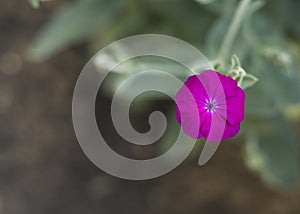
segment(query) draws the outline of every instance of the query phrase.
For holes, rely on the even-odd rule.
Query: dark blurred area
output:
[[[211,214],[218,213],[245,213],[296,214],[300,213],[300,185],[289,190],[279,191],[271,188],[261,181],[258,176],[249,171],[242,159],[243,152],[241,142],[235,139],[230,142],[223,142],[213,158],[204,166],[197,166],[197,155],[190,158],[173,171],[161,177],[152,180],[138,181],[129,181],[113,177],[100,170],[90,162],[81,149],[77,142],[72,123],[71,107],[73,90],[78,76],[89,58],[85,44],[77,45],[58,54],[49,60],[34,65],[26,60],[26,49],[40,28],[60,5],[60,1],[53,1],[46,3],[37,10],[31,8],[27,1],[20,1],[2,0],[0,6],[0,134],[0,214],[11,214],[70,213],[74,214],[91,213],[121,213],[125,214],[146,213],[207,213]],[[100,102],[104,105],[108,105],[110,101],[108,97],[103,96]],[[143,118],[136,122],[143,123]]]

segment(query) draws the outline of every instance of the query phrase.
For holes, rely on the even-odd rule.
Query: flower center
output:
[[[211,112],[215,111],[216,105],[214,102],[214,101],[211,100],[207,102],[206,105],[206,109],[210,112]]]

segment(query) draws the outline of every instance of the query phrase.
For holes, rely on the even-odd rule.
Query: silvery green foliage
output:
[[[262,178],[266,180],[269,184],[278,186],[279,187],[293,187],[298,181],[299,176],[298,175],[299,168],[298,159],[298,148],[296,143],[295,134],[290,124],[282,117],[278,117],[271,120],[264,124],[260,129],[253,127],[248,128],[246,137],[245,154],[246,152],[245,159],[248,166],[255,171],[261,174]]]

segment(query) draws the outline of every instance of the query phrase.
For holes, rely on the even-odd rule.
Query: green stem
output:
[[[221,46],[219,53],[218,60],[221,66],[223,66],[226,60],[228,59],[230,51],[232,48],[233,43],[240,28],[243,20],[246,13],[246,10],[251,1],[252,0],[241,0],[236,10],[232,21],[226,35],[225,34],[225,38]]]

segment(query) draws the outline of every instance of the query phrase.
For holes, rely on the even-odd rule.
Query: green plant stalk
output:
[[[220,64],[222,67],[225,63],[225,62],[229,57],[230,50],[232,49],[233,43],[235,39],[240,28],[246,13],[246,10],[249,5],[251,2],[251,0],[241,0],[235,12],[234,16],[227,32],[225,36],[225,38],[222,44],[218,55],[217,60]]]

